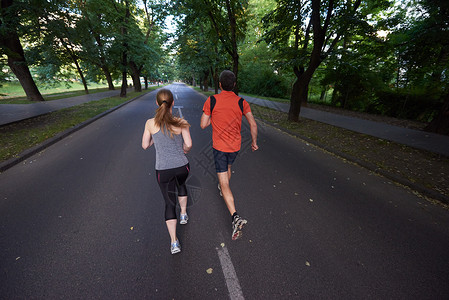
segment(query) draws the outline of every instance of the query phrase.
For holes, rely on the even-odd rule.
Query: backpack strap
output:
[[[216,98],[212,95],[210,97],[210,116],[212,116],[212,112],[215,106],[216,102]],[[244,99],[242,98],[240,98],[238,104],[240,109],[242,113],[243,116],[243,103]]]
[[[212,116],[212,112],[215,106],[216,102],[216,98],[212,95],[210,97],[210,116]]]
[[[242,113],[243,116],[243,103],[244,99],[242,98],[240,98],[238,103],[241,111]]]

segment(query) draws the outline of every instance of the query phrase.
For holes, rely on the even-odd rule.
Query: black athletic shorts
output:
[[[224,152],[217,150],[213,148],[214,159],[215,163],[216,172],[218,173],[227,172],[228,170],[228,166],[233,164],[239,152],[239,151],[235,152],[227,153],[229,152]]]

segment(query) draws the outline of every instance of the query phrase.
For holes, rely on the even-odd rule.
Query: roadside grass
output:
[[[372,166],[373,172],[390,174],[392,178],[402,178],[443,195],[447,200],[449,197],[449,157],[418,149],[375,137],[359,133],[313,120],[300,117],[298,122],[291,122],[287,120],[288,114],[273,109],[251,104],[252,111],[255,117],[270,124],[280,128],[342,158],[359,164]],[[272,98],[246,94],[246,95],[263,99],[272,100]],[[400,121],[385,120],[384,121],[398,126]],[[198,88],[194,88],[199,92],[208,96],[214,92],[203,92]],[[359,114],[358,117],[368,118],[373,117],[366,114]],[[311,108],[328,110],[327,108],[309,105]],[[336,113],[352,114],[339,109]]]
[[[63,131],[79,124],[127,101],[138,96],[149,92],[159,87],[150,87],[149,89],[139,93],[135,92],[128,93],[126,98],[122,98],[118,96],[106,98],[101,100],[88,102],[80,105],[67,108],[26,120],[2,126],[0,126],[0,134],[1,138],[0,149],[0,161],[4,161],[16,157],[25,150],[37,145]]]
[[[86,95],[86,93],[82,90],[78,90],[71,92],[67,93],[63,93],[47,94],[43,95],[45,102],[50,101],[57,100],[65,98]],[[0,104],[29,104],[36,103],[36,101],[31,101],[26,99],[28,98],[25,97],[18,97],[16,98],[0,99]],[[100,88],[96,89],[89,89],[89,94],[96,94],[94,93],[109,91],[109,89],[107,88]]]
[[[333,153],[340,153],[344,156],[349,156],[357,161],[367,164],[375,166],[378,170],[382,170],[395,176],[404,178],[412,182],[433,190],[449,198],[449,158],[444,156],[385,140],[337,127],[316,121],[300,117],[299,122],[291,122],[287,120],[287,113],[280,112],[269,108],[251,104],[253,115],[258,118],[295,134]]]
[[[3,87],[0,88],[0,104],[26,104],[37,103],[34,101],[30,101],[27,99],[22,87],[15,84],[6,83],[6,84],[2,83]],[[47,89],[41,89],[42,95],[45,101],[49,101],[56,100],[69,97],[73,97],[77,96],[86,95],[83,85],[79,84],[73,84],[70,88],[62,87]],[[102,84],[91,84],[89,87],[89,94],[92,94],[100,92],[109,91],[108,87]]]
[[[193,88],[196,91],[202,94],[203,94],[208,97],[215,94],[215,93],[214,89],[210,89],[209,87],[209,91],[204,91],[199,88],[200,87],[194,86],[189,85],[189,87]]]

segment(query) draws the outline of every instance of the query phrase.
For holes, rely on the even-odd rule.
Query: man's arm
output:
[[[202,129],[204,129],[210,125],[211,124],[211,120],[209,115],[207,115],[204,113],[203,113],[201,118],[201,122],[200,125]]]
[[[258,150],[257,139],[257,135],[258,131],[257,128],[257,124],[253,115],[251,112],[249,112],[245,114],[245,116],[250,126],[250,130],[252,139],[252,143],[251,148],[252,146],[252,151],[254,151]]]

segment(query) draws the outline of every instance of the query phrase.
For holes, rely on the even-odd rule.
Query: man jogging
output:
[[[249,104],[244,99],[239,97],[232,91],[236,83],[236,78],[233,72],[226,70],[220,74],[219,80],[219,84],[221,91],[219,94],[209,97],[204,104],[203,109],[203,114],[201,118],[201,128],[204,129],[212,124],[212,129],[213,151],[216,171],[219,183],[218,187],[223,197],[229,211],[232,217],[232,240],[238,239],[242,234],[242,228],[248,221],[239,216],[236,211],[233,195],[229,184],[231,176],[231,167],[241,147],[241,128],[242,116],[245,116],[250,126],[252,141],[251,147],[253,152],[258,150],[257,139],[257,124],[251,111]]]

